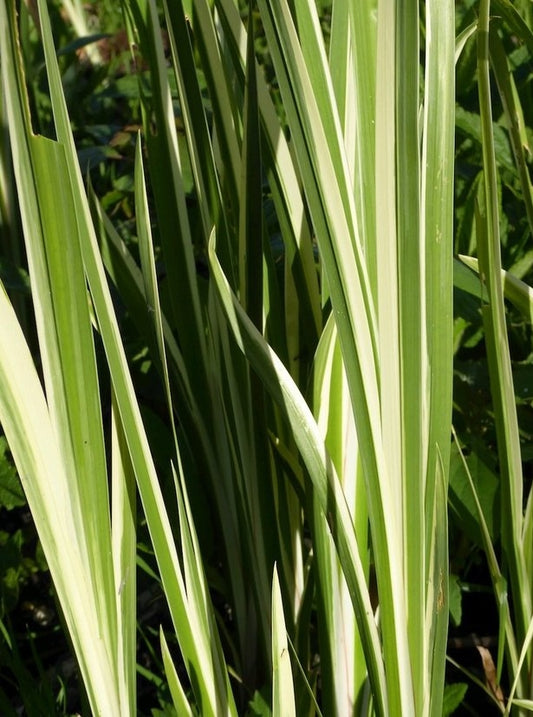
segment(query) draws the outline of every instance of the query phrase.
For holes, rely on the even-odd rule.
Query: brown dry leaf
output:
[[[494,696],[498,701],[503,709],[505,707],[504,697],[500,686],[497,683],[497,675],[495,666],[490,652],[487,648],[480,645],[475,645],[480,654],[484,671],[486,684]]]

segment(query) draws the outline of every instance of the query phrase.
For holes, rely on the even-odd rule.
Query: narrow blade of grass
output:
[[[288,646],[280,587],[276,568],[274,568],[272,587],[272,644],[273,666],[273,688],[272,711],[273,717],[296,717],[292,672]]]
[[[183,717],[195,717],[191,708],[173,662],[163,630],[161,628],[160,632],[161,648],[165,672],[174,705],[178,715],[183,715]]]
[[[502,539],[514,598],[513,603],[517,642],[524,640],[532,611],[530,586],[525,564],[522,543],[523,517],[523,481],[519,433],[502,288],[497,174],[493,136],[489,63],[489,21],[490,3],[484,0],[480,6],[478,29],[478,83],[482,133],[484,189],[484,203],[476,217],[477,241],[481,274],[487,288],[488,304],[482,308],[491,389],[494,407],[499,459],[500,463],[502,499]],[[526,694],[526,675],[522,673],[521,694]]]

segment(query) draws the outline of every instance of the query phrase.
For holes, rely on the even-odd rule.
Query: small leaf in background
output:
[[[7,455],[8,447],[6,439],[2,436],[0,439],[0,507],[4,507],[8,510],[25,505],[26,502],[20,481],[13,463]]]
[[[0,257],[0,279],[8,291],[21,293],[29,295],[30,289],[29,277],[26,271],[20,267],[14,265],[14,264],[4,257]]]
[[[449,610],[451,619],[454,625],[457,626],[461,625],[462,613],[462,596],[458,575],[450,575],[449,580]]]
[[[48,571],[48,566],[41,543],[42,542],[38,541],[35,550],[35,563],[38,570],[43,572]]]
[[[452,511],[456,513],[463,528],[470,538],[480,544],[480,536],[474,499],[469,485],[457,450],[453,446],[451,455],[450,474],[450,504]],[[483,461],[477,453],[473,452],[466,458],[490,534],[493,541],[497,536],[498,531],[497,508],[497,500],[499,483],[497,477]]]
[[[529,361],[513,366],[513,381],[515,390],[515,394],[517,402],[529,406],[533,397],[533,365]]]
[[[469,112],[458,106],[456,112],[456,123],[458,129],[477,142],[481,142],[481,123],[479,115],[474,113]],[[514,166],[508,138],[505,132],[500,126],[494,125],[494,140],[497,159],[499,165],[511,171],[514,171]]]
[[[5,531],[0,531],[0,615],[2,616],[11,611],[18,601],[19,595],[19,577],[22,567],[22,555],[21,551],[22,543],[22,532],[19,530],[11,535]]]
[[[455,712],[455,711],[462,703],[468,687],[467,683],[455,683],[450,685],[446,685],[444,690],[443,707],[443,717],[447,717]]]
[[[272,717],[272,712],[268,703],[264,697],[260,692],[256,690],[251,701],[249,702],[250,714],[254,717]]]

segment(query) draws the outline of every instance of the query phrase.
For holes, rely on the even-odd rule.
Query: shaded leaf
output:
[[[25,505],[26,501],[20,480],[15,467],[6,455],[8,448],[6,439],[2,436],[0,439],[0,507],[4,507],[8,510]]]
[[[459,518],[462,527],[465,531],[476,543],[481,544],[476,507],[469,485],[466,479],[461,459],[455,447],[452,447],[450,470],[450,502],[453,510]],[[498,533],[497,512],[497,504],[496,500],[499,493],[499,482],[497,477],[474,451],[470,456],[466,458],[479,498],[491,537],[494,540]]]
[[[444,690],[443,709],[443,717],[448,717],[448,715],[452,715],[461,704],[468,688],[467,683],[455,683],[450,685],[446,685]]]

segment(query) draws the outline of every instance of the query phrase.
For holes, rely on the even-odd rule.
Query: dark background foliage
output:
[[[0,713],[37,715],[70,714],[84,709],[85,701],[44,558],[5,439],[0,436]],[[103,61],[95,65],[88,60],[88,47],[77,39],[57,4],[49,3],[81,166],[129,249],[136,255],[133,179],[134,146],[140,123],[137,73],[141,73],[150,93],[150,74],[147,67],[134,67],[120,13],[110,1],[89,4],[90,19],[94,29],[93,47],[97,47]],[[457,285],[455,292],[454,424],[480,495],[493,541],[498,548],[500,514],[498,458],[481,314],[482,300]],[[449,502],[451,574],[449,652],[453,659],[484,680],[478,645],[485,645],[495,655],[498,632],[498,615],[482,548],[474,505],[461,473],[458,451],[453,452]],[[481,187],[480,117],[478,113],[475,40],[468,41],[457,65],[455,223],[455,254],[476,254],[475,210]],[[158,628],[167,621],[165,604],[154,573],[154,561],[145,525],[139,524],[139,590],[138,623],[139,714],[173,715],[159,655]],[[521,189],[497,91],[494,86],[494,127],[500,186],[502,253],[502,265],[533,286],[533,247]],[[171,440],[162,418],[165,414],[164,403],[148,352],[117,296],[124,337],[160,474],[168,479],[168,453]],[[525,496],[533,479],[533,371],[532,328],[516,310],[508,306],[508,322],[515,389],[520,424]],[[39,38],[26,7],[21,5],[22,47],[36,132],[50,134],[51,112]],[[0,275],[31,332],[31,313],[28,308],[29,289],[24,257],[14,252],[17,218],[0,226]],[[511,63],[531,143],[533,116],[531,52],[515,30],[498,21],[503,45]],[[213,540],[205,553],[212,558],[207,568],[219,621],[231,632],[231,611],[220,576],[216,546]],[[470,684],[457,714],[489,714],[491,707],[480,689]],[[275,98],[279,98],[258,17],[254,17],[257,32],[256,51]],[[457,34],[475,20],[476,2],[457,2]],[[450,667],[449,682],[468,682],[460,671]],[[328,32],[329,6],[322,2],[323,30]],[[180,129],[179,103],[175,96],[176,126]],[[191,193],[188,200],[194,211],[195,198]],[[272,242],[279,241],[273,225]],[[211,522],[206,504],[206,526]],[[198,256],[198,272],[204,270]]]

